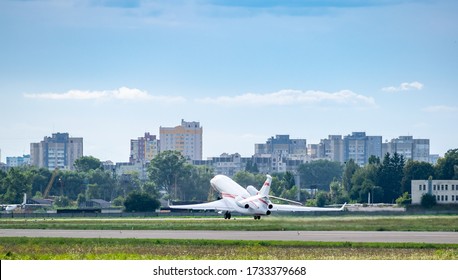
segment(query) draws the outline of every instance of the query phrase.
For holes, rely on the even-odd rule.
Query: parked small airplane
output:
[[[343,211],[346,203],[340,208],[308,207],[292,205],[275,204],[270,201],[270,197],[292,203],[301,203],[268,195],[269,194],[272,178],[269,174],[262,187],[259,191],[253,186],[249,186],[245,189],[237,183],[228,177],[223,175],[217,175],[209,181],[214,189],[221,193],[222,199],[211,202],[191,205],[170,205],[170,208],[175,209],[206,210],[225,211],[224,218],[230,220],[232,212],[237,212],[243,214],[253,215],[255,219],[259,220],[262,215],[269,215],[273,212],[296,212],[319,211]]]
[[[27,204],[27,195],[28,194],[24,193],[23,201],[21,204],[17,204],[1,205],[1,209],[7,212],[11,212],[16,210],[17,209],[23,209],[27,206],[50,206],[47,204]]]

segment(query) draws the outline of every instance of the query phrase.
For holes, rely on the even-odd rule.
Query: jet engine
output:
[[[250,195],[255,195],[259,192],[258,191],[254,186],[250,185],[246,187],[246,189]]]
[[[243,208],[248,209],[250,207],[248,203],[241,203],[239,202],[243,200],[243,198],[242,198],[238,196],[239,197],[236,197],[235,201],[238,206]]]

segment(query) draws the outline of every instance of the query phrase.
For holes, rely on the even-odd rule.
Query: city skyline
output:
[[[30,144],[59,131],[85,139],[84,154],[116,162],[129,161],[129,140],[148,132],[159,136],[159,126],[174,127],[181,119],[200,122],[203,129],[203,158],[236,152],[246,157],[254,152],[254,143],[262,143],[272,135],[287,134],[294,138],[306,138],[308,143],[317,143],[329,135],[346,135],[354,131],[363,131],[370,135],[381,135],[385,141],[405,135],[430,139],[431,153],[443,155],[449,149],[456,148],[458,107],[457,80],[458,3],[452,0],[326,1],[226,1],[213,0],[177,1],[124,1],[120,0],[80,1],[21,1],[9,0],[0,2],[0,33],[3,42],[0,47],[0,107],[2,112],[0,141],[1,159],[30,153]]]
[[[273,154],[267,151],[270,147],[268,143],[280,143],[280,149],[284,149],[283,144],[290,141],[296,145],[291,155],[296,156],[300,154],[308,157],[306,160],[327,159],[332,161],[345,162],[343,147],[337,148],[337,151],[333,151],[330,147],[336,145],[342,145],[346,139],[359,139],[362,137],[366,139],[370,142],[375,140],[374,144],[378,143],[380,147],[373,147],[369,144],[368,149],[375,149],[366,151],[367,156],[379,154],[381,160],[386,152],[392,154],[396,152],[396,144],[402,150],[400,154],[403,155],[405,149],[417,149],[410,145],[415,143],[420,144],[426,144],[426,149],[429,154],[412,155],[413,150],[408,151],[407,160],[414,156],[416,161],[420,157],[421,161],[433,163],[439,155],[430,152],[430,139],[420,139],[413,136],[399,136],[389,140],[380,135],[368,135],[364,132],[352,132],[345,135],[330,135],[326,138],[321,138],[319,142],[313,143],[307,142],[306,138],[297,139],[293,139],[287,134],[278,134],[266,138],[265,142],[259,143],[253,143],[253,152],[243,155],[236,151],[232,153],[223,152],[200,159],[192,158],[188,158],[191,160],[206,160],[223,156],[238,154],[243,157],[249,158],[264,154]],[[161,136],[145,132],[143,136],[139,136],[130,140],[130,151],[128,160],[115,161],[112,159],[100,159],[104,162],[123,163],[131,163],[149,161],[154,157],[157,152],[162,152],[161,148],[167,150],[172,148],[161,145]],[[29,154],[10,156],[6,156],[12,160],[18,160],[23,156],[29,158],[32,153],[32,147],[40,143],[30,143],[31,150]],[[52,137],[44,136],[44,142],[59,135],[72,136],[67,132],[57,132],[52,134]],[[143,141],[144,149],[150,149],[147,156],[138,146],[138,141]],[[200,123],[183,121],[174,128],[182,129],[182,124],[193,124],[199,126]],[[152,146],[148,147],[144,142],[151,141]],[[356,160],[355,155],[347,155],[345,156]],[[95,156],[85,152],[83,156]],[[340,143],[330,143],[331,139]],[[73,139],[79,139],[83,142],[83,138],[78,137]],[[286,156],[291,153],[287,152],[283,155]],[[139,152],[144,155],[139,157]],[[330,152],[332,155],[326,154]],[[31,165],[37,165],[36,163]]]

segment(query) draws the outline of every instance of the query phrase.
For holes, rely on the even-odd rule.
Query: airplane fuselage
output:
[[[270,215],[269,205],[271,205],[270,201],[266,199],[258,199],[247,202],[242,202],[252,196],[247,190],[229,178],[223,175],[216,175],[210,182],[214,189],[221,193],[223,199],[225,199],[226,203],[232,206],[235,212],[238,212],[243,214],[259,216],[262,215]]]
[[[5,211],[10,212],[16,210],[18,207],[18,205],[8,205],[5,207]]]

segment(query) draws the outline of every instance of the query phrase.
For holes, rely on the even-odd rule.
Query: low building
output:
[[[110,208],[112,203],[101,199],[91,199],[80,205],[79,204],[79,208],[95,208],[99,209],[104,208]]]
[[[30,155],[23,155],[22,157],[18,156],[19,157],[7,157],[6,160],[6,164],[8,168],[13,167],[25,166],[30,164]]]
[[[458,204],[458,180],[411,180],[411,186],[412,204],[420,204],[422,196],[427,193],[431,194],[435,197],[438,204]]]

